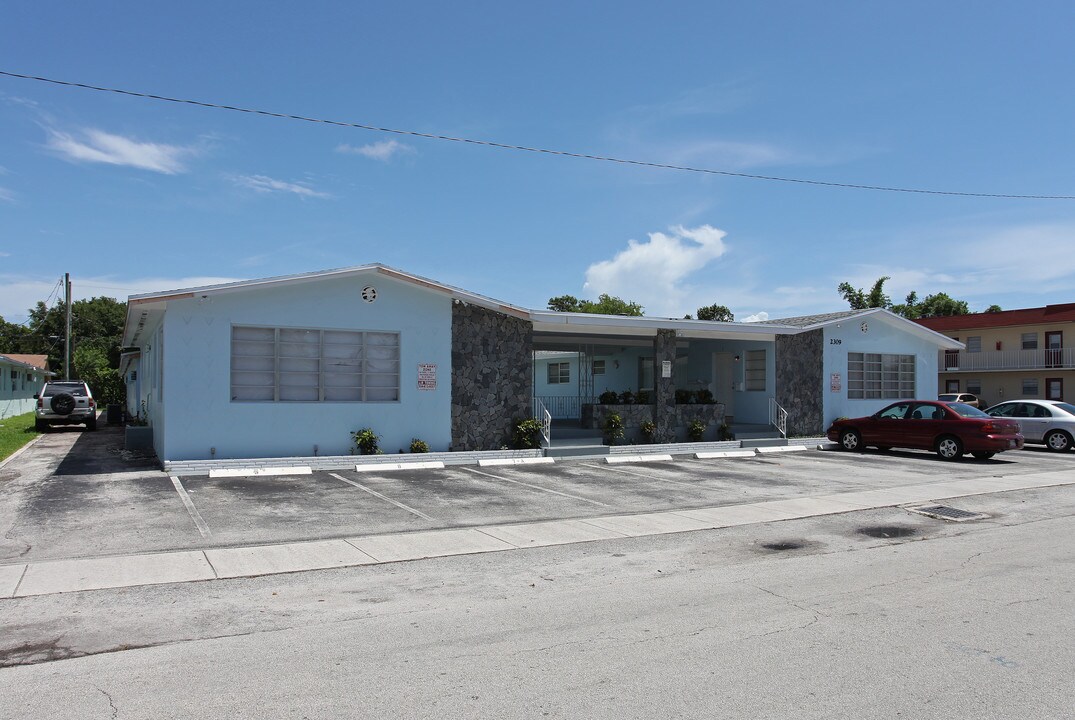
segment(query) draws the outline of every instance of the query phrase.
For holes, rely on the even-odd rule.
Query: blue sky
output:
[[[844,279],[865,288],[883,274],[891,297],[944,291],[980,310],[995,302],[1007,309],[1075,301],[1075,200],[996,199],[853,190],[646,168],[255,116],[0,77],[0,315],[16,323],[70,271],[77,297],[132,293],[380,262],[520,305],[543,309],[549,296],[609,293],[642,303],[649,315],[680,317],[710,303],[727,304],[740,320],[846,309],[835,287]],[[1075,195],[1073,3],[867,2],[724,3],[368,3],[8,3],[0,29],[0,70],[176,97],[435,134],[760,175],[962,192]]]

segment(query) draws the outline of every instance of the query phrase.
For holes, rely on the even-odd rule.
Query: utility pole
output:
[[[65,346],[64,369],[64,380],[71,380],[70,368],[71,352],[71,327],[72,323],[71,314],[71,287],[70,274],[66,272],[64,277],[65,287]]]

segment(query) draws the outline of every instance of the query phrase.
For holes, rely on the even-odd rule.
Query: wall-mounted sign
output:
[[[662,362],[662,378],[672,378],[672,361],[666,360]]]
[[[830,388],[831,392],[840,392],[842,388],[841,377],[841,373],[832,373],[830,377]]]
[[[436,390],[437,386],[437,365],[429,363],[420,363],[418,366],[417,385],[419,390]]]

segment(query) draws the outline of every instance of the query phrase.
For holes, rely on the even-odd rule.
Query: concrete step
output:
[[[546,457],[562,458],[567,457],[600,456],[606,456],[610,453],[608,446],[602,444],[600,445],[558,445],[545,449]]]
[[[744,448],[788,446],[788,440],[779,436],[774,438],[763,438],[745,439],[741,441],[741,447]]]

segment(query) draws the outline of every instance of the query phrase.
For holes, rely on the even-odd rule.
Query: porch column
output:
[[[675,398],[674,373],[676,354],[676,330],[658,329],[654,342],[654,422],[656,426],[655,441],[659,443],[675,442]],[[664,377],[664,362],[670,363],[669,377]]]

